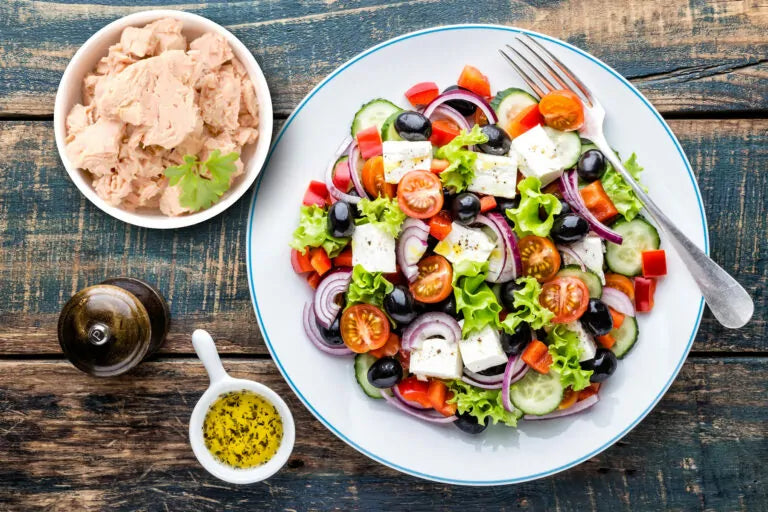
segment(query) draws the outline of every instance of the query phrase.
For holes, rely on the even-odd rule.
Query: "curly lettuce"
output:
[[[510,312],[500,325],[508,334],[513,334],[518,326],[523,322],[527,323],[534,329],[539,329],[548,324],[554,316],[552,312],[540,304],[539,299],[541,292],[541,285],[533,277],[520,277],[515,282],[523,287],[513,291],[514,299],[513,303],[515,310]]]
[[[449,143],[437,149],[436,158],[448,160],[450,165],[439,175],[444,187],[454,189],[457,193],[466,190],[475,177],[474,165],[478,154],[465,148],[465,146],[486,143],[489,139],[481,130],[479,125],[475,125],[469,133],[464,130]]]
[[[463,261],[456,264],[453,269],[453,285],[457,311],[463,315],[464,321],[461,334],[466,338],[471,331],[479,330],[489,325],[499,329],[499,314],[502,308],[498,301],[496,296],[485,281],[488,270],[488,262],[479,263],[467,261]]]
[[[609,163],[605,172],[601,180],[603,188],[621,215],[629,221],[633,220],[639,213],[644,205],[636,195],[630,186]],[[640,174],[644,169],[637,162],[635,153],[633,153],[627,161],[623,162],[624,166],[639,184]]]
[[[516,427],[518,419],[522,416],[521,412],[516,410],[512,413],[505,410],[502,404],[501,390],[487,390],[474,387],[460,380],[455,380],[448,383],[449,388],[453,393],[453,397],[447,400],[448,403],[456,403],[458,412],[462,414],[467,413],[476,418],[480,424],[485,424],[489,420],[494,424],[501,422],[510,427]]]
[[[304,254],[307,247],[322,247],[330,258],[338,255],[349,242],[349,238],[337,238],[328,234],[327,227],[327,223],[328,213],[322,208],[315,205],[301,207],[299,224],[294,233],[289,246]]]
[[[559,373],[561,384],[564,388],[570,387],[575,391],[581,390],[590,385],[590,378],[593,373],[593,370],[583,370],[579,363],[582,351],[577,334],[569,330],[563,325],[556,325],[550,332],[547,338],[549,349],[553,362],[551,369]]]
[[[541,192],[541,182],[538,178],[531,176],[521,181],[517,186],[520,193],[520,200],[518,208],[506,210],[506,216],[513,221],[514,231],[521,237],[532,234],[543,237],[548,236],[553,224],[555,215],[561,212],[562,206],[558,198],[554,195]],[[541,211],[545,212],[546,217],[543,221],[539,215]]]
[[[379,272],[370,273],[360,265],[356,265],[353,269],[352,276],[346,298],[348,306],[360,303],[364,303],[374,305],[383,309],[383,301],[385,296],[393,291],[394,285],[390,282]]]
[[[406,220],[407,216],[403,213],[398,204],[397,200],[385,198],[381,196],[374,200],[370,200],[366,198],[362,198],[357,205],[359,211],[361,216],[356,222],[356,224],[365,224],[369,223],[374,224],[395,238],[399,235],[402,223]]]

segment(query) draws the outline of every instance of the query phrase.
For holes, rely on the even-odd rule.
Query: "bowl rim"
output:
[[[67,65],[58,86],[54,106],[53,124],[56,144],[60,158],[70,178],[82,194],[101,210],[114,218],[135,226],[157,229],[173,229],[191,226],[208,220],[223,212],[240,199],[253,184],[263,169],[271,144],[273,125],[273,110],[270,90],[262,69],[249,49],[234,34],[218,23],[197,14],[171,9],[159,9],[135,12],[112,21],[91,35],[74,54]],[[78,62],[90,55],[94,47],[108,40],[116,41],[115,36],[127,27],[143,25],[168,16],[200,27],[205,30],[219,33],[226,38],[237,58],[245,65],[256,92],[259,110],[259,133],[254,153],[244,165],[244,174],[227,195],[207,209],[190,214],[175,217],[143,214],[110,205],[96,194],[89,180],[81,174],[82,170],[71,163],[66,154],[65,147],[67,109],[72,107],[67,104],[64,91],[69,91],[75,80],[82,81],[75,75]]]

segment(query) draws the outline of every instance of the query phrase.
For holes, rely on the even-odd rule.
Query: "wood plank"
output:
[[[0,290],[0,354],[59,353],[55,332],[57,315],[65,301],[77,290],[114,275],[131,275],[156,284],[169,300],[174,322],[164,352],[192,353],[189,335],[197,327],[209,329],[220,341],[224,352],[266,353],[251,306],[246,277],[245,244],[249,195],[223,214],[200,226],[174,231],[157,231],[135,228],[107,216],[86,200],[69,180],[57,157],[50,122],[0,122],[0,282],[4,283]],[[748,288],[755,298],[756,313],[750,325],[738,332],[721,328],[707,311],[694,349],[721,351],[741,350],[758,351],[765,350],[768,273],[768,243],[764,235],[768,232],[768,174],[762,171],[768,167],[768,120],[722,120],[702,121],[676,120],[671,123],[691,161],[699,181],[708,213],[713,255]]]
[[[381,0],[310,0],[299,2],[254,1],[206,3],[153,0],[133,8],[126,0],[112,0],[98,5],[70,0],[60,3],[7,0],[0,4],[0,115],[52,115],[54,94],[65,66],[78,47],[95,31],[120,16],[147,8],[164,6],[197,12],[229,27],[253,52],[269,79],[276,112],[286,115],[318,81],[342,63],[366,48],[397,35],[441,24],[466,23],[496,23],[529,28],[567,40],[605,60],[624,75],[632,79],[662,112],[744,111],[767,110],[768,104],[764,81],[768,78],[768,42],[764,36],[768,26],[768,4],[746,0],[704,0],[695,2],[660,0],[623,0],[606,3],[601,0],[579,0],[552,2],[432,0],[388,2]]]
[[[0,503],[4,509],[53,508],[57,509],[150,510],[296,509],[399,510],[438,508],[442,510],[760,510],[768,496],[764,462],[768,456],[768,407],[764,396],[768,381],[763,358],[692,359],[683,367],[682,374],[654,412],[616,446],[569,471],[535,482],[491,489],[444,486],[401,475],[370,460],[344,444],[313,419],[288,389],[270,361],[226,361],[233,375],[260,380],[285,396],[294,413],[298,429],[296,448],[286,467],[266,483],[239,487],[226,484],[208,475],[196,462],[187,441],[187,424],[191,409],[208,383],[200,362],[189,360],[163,361],[143,364],[134,374],[107,380],[88,378],[62,362],[0,362]]]

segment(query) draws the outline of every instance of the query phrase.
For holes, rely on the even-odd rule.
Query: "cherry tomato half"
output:
[[[441,181],[436,175],[428,171],[417,170],[409,172],[402,177],[397,189],[398,204],[403,212],[408,216],[420,219],[426,219],[432,217],[440,211],[444,201]]]
[[[340,328],[343,341],[352,352],[362,353],[381,348],[387,343],[390,333],[390,324],[385,314],[377,307],[367,304],[357,304],[346,309],[341,316]]]
[[[362,172],[362,180],[363,186],[366,192],[375,198],[379,196],[390,198],[396,197],[396,189],[395,185],[386,182],[384,175],[383,156],[376,156],[365,161]]]
[[[541,283],[550,279],[559,271],[561,264],[561,258],[557,249],[552,241],[546,238],[533,235],[522,237],[518,243],[523,269],[524,275],[533,277]]]
[[[556,90],[545,95],[541,100],[539,104],[539,110],[543,117],[546,125],[561,131],[570,131],[577,130],[584,124],[584,111],[582,102],[576,94],[567,90]]]
[[[433,255],[421,260],[418,264],[418,276],[416,280],[410,284],[410,290],[416,300],[425,303],[438,303],[445,299],[453,292],[452,281],[453,273],[451,265],[448,260],[439,255]]]
[[[586,311],[589,300],[589,291],[583,281],[574,277],[561,277],[547,282],[543,286],[539,301],[542,306],[553,312],[555,316],[552,320],[553,323],[568,323],[578,319]]]

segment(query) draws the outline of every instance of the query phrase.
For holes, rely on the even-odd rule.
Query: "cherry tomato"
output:
[[[453,292],[452,281],[453,273],[451,265],[445,258],[439,255],[433,255],[421,260],[418,264],[418,276],[416,280],[410,284],[410,290],[416,300],[425,303],[438,303],[445,299]]]
[[[379,196],[390,198],[394,198],[396,194],[396,189],[395,185],[385,182],[384,173],[383,156],[376,156],[365,161],[362,172],[362,178],[363,186],[366,192],[375,198]]]
[[[420,219],[426,219],[432,217],[440,211],[444,201],[441,181],[436,175],[428,171],[417,170],[409,172],[402,177],[397,189],[398,204],[403,212],[408,216]]]
[[[458,86],[474,92],[480,96],[487,97],[491,97],[491,90],[488,78],[484,75],[476,68],[469,65],[465,65],[457,82]]]
[[[518,243],[523,269],[523,273],[527,276],[533,277],[541,283],[550,279],[559,271],[561,264],[561,257],[553,242],[549,239],[533,235],[522,237]]]
[[[610,273],[606,273],[605,278],[605,286],[608,287],[613,288],[622,292],[628,296],[633,303],[635,299],[635,292],[634,285],[631,279],[621,274]]]
[[[446,119],[437,119],[432,122],[432,133],[430,140],[435,146],[443,146],[447,144],[460,134],[460,130],[457,124],[450,120]]]
[[[561,131],[570,131],[577,130],[584,124],[584,111],[582,103],[578,96],[573,92],[566,90],[557,90],[549,93],[544,96],[539,103],[539,110],[543,117],[546,125]]]
[[[387,343],[390,333],[390,324],[385,314],[377,307],[367,304],[357,304],[346,309],[341,316],[340,328],[343,341],[352,352],[362,353],[381,348]]]
[[[370,351],[370,354],[377,358],[388,356],[395,356],[400,350],[400,339],[395,333],[390,333],[389,337],[386,343],[381,347],[377,349]]]
[[[539,301],[542,306],[553,312],[555,316],[552,320],[553,323],[569,323],[579,318],[586,311],[589,300],[589,291],[583,281],[574,277],[561,277],[547,282],[543,286]]]

